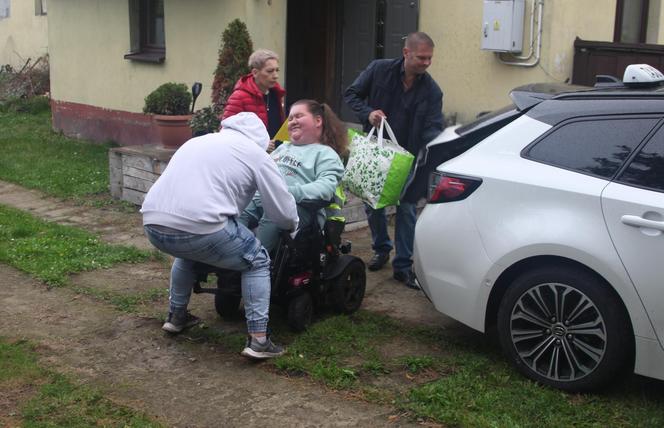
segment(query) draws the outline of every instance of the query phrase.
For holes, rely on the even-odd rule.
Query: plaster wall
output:
[[[572,77],[573,51],[574,38],[601,41],[612,41],[616,6],[616,0],[544,0],[541,59],[537,65],[531,68],[502,64],[494,52],[480,50],[483,8],[483,0],[421,0],[419,28],[430,35],[436,44],[434,61],[429,70],[444,91],[444,112],[449,117],[456,116],[458,122],[465,123],[473,120],[479,112],[500,108],[509,103],[508,93],[514,87],[533,82],[564,82]],[[529,25],[532,0],[526,0],[526,8],[524,30],[524,54],[529,50]]]
[[[46,15],[35,15],[35,3],[31,0],[13,0],[10,4],[10,17],[0,19],[0,65],[8,64],[18,70],[30,59],[34,60],[48,53],[48,21]]]
[[[163,64],[146,63],[124,59],[130,48],[129,0],[52,0],[49,4],[51,67],[51,96],[56,100],[130,112],[141,112],[145,96],[162,83],[172,81],[186,83],[189,87],[196,81],[203,83],[203,90],[195,106],[202,107],[210,103],[210,90],[222,34],[229,22],[236,18],[246,23],[255,47],[267,47],[285,56],[285,34],[286,0],[195,0],[164,0],[166,58]]]

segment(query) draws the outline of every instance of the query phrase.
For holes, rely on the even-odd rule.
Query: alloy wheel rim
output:
[[[604,358],[607,342],[606,325],[598,308],[586,295],[577,289],[565,284],[555,283],[544,283],[531,288],[519,297],[513,308],[510,319],[510,333],[512,344],[522,362],[539,375],[553,381],[562,382],[576,381],[592,373]]]

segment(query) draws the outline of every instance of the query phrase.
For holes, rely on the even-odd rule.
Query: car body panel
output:
[[[513,106],[509,106],[484,116],[472,123],[462,127],[456,126],[448,127],[420,151],[415,162],[414,173],[410,175],[402,190],[401,199],[410,202],[415,202],[426,196],[429,175],[438,165],[463,153],[485,138],[523,114]]]
[[[664,350],[662,350],[660,343],[656,340],[635,336],[635,359],[634,372],[638,374],[664,380]]]
[[[649,316],[661,346],[664,338],[664,193],[637,188],[617,183],[611,183],[604,191],[602,197],[602,205],[608,231],[622,262],[634,284],[638,284],[637,292]],[[653,228],[638,225],[638,219],[645,219],[660,224]]]
[[[425,293],[434,304],[437,310],[446,314],[477,330],[484,331],[485,306],[491,288],[478,286],[483,283],[486,271],[491,267],[492,263],[483,251],[483,246],[467,204],[460,201],[455,203],[437,205],[433,204],[425,207],[416,224],[414,255],[414,270]],[[456,242],[454,246],[439,246],[441,240]],[[431,233],[435,230],[441,233]]]
[[[489,297],[496,281],[508,268],[525,259],[540,256],[555,256],[575,261],[598,273],[617,293],[627,309],[635,336],[636,352],[635,372],[664,380],[664,365],[652,357],[664,355],[647,312],[608,233],[603,212],[602,195],[611,195],[615,185],[608,180],[522,158],[520,152],[530,143],[551,129],[552,125],[524,115],[506,125],[460,155],[438,166],[437,171],[483,179],[479,188],[464,200],[426,206],[417,222],[415,238],[414,268],[424,291],[438,310],[479,331],[484,331]],[[662,310],[661,300],[654,298],[653,305]],[[653,258],[664,254],[661,250],[652,252]],[[659,281],[659,299],[663,296]],[[453,245],[440,245],[448,241]]]

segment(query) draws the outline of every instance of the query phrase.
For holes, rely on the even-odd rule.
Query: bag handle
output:
[[[395,144],[399,144],[390,126],[384,116],[383,118],[382,116],[377,138],[378,142],[378,143],[382,148],[383,144],[383,140],[384,130],[386,130],[390,140]]]
[[[384,137],[383,137],[385,130],[386,130],[390,140],[394,143],[399,144],[391,128],[386,119],[382,116],[380,125],[377,134],[377,144],[381,147],[383,147],[383,143]],[[376,127],[372,126],[371,130],[369,132],[366,137],[367,141],[371,141],[371,139],[376,131]]]
[[[376,127],[372,126],[371,130],[369,132],[366,136],[367,141],[371,141],[371,139],[376,131]]]

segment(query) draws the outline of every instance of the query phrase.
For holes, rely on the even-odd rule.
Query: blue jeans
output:
[[[402,202],[396,208],[395,231],[395,256],[392,261],[392,267],[395,272],[402,271],[409,271],[412,267],[413,262],[412,260],[414,237],[416,218],[416,204],[410,203]],[[393,249],[393,244],[389,236],[388,229],[388,223],[384,208],[380,209],[373,209],[365,204],[365,210],[372,236],[372,249],[378,253],[388,253]]]
[[[145,225],[144,229],[149,240],[158,249],[175,257],[171,272],[169,301],[171,312],[186,310],[197,275],[193,269],[195,261],[226,269],[240,271],[242,295],[244,302],[248,333],[265,333],[267,329],[271,288],[270,281],[270,258],[253,233],[230,217],[226,226],[219,231],[209,234],[199,235],[155,225]]]

